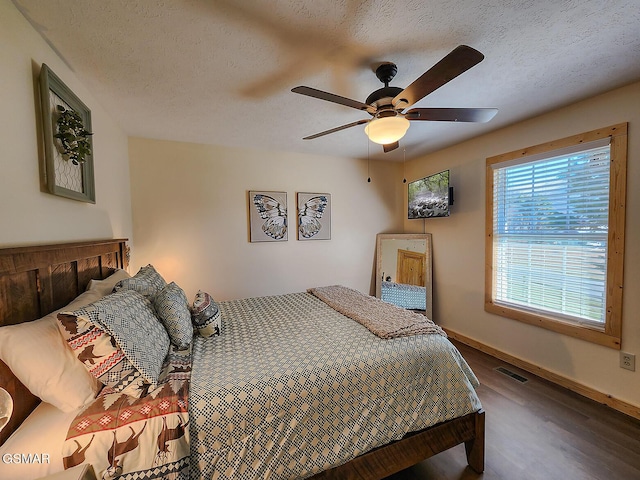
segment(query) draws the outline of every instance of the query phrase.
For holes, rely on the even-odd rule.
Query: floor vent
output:
[[[495,370],[516,380],[521,383],[525,383],[529,380],[528,379],[503,367],[497,367],[493,370]]]

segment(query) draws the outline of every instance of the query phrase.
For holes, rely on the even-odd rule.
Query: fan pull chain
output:
[[[406,158],[406,147],[403,147],[403,184],[407,183],[405,170]]]
[[[368,180],[367,178],[368,183],[371,183],[370,170],[370,142],[371,141],[367,140],[367,166]]]

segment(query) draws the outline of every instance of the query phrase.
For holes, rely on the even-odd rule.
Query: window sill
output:
[[[516,320],[569,336],[617,350],[621,350],[621,339],[604,331],[588,326],[574,324],[537,314],[533,314],[529,312],[496,304],[491,301],[485,301],[485,311],[498,315]]]

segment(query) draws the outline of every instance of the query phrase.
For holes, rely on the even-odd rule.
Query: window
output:
[[[620,349],[625,208],[627,124],[614,126],[487,159],[487,213],[486,217],[487,245],[485,307],[487,311],[614,348]]]

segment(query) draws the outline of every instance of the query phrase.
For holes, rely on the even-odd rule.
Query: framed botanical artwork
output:
[[[55,195],[95,204],[95,193],[91,123],[91,111],[51,70],[47,65],[43,63],[39,80],[44,140],[44,156],[42,168],[47,191]]]
[[[287,196],[286,192],[261,191],[249,191],[249,204],[250,238],[250,242],[263,242],[288,241]]]
[[[326,240],[331,239],[331,195],[323,193],[297,193],[298,227],[298,240]]]

